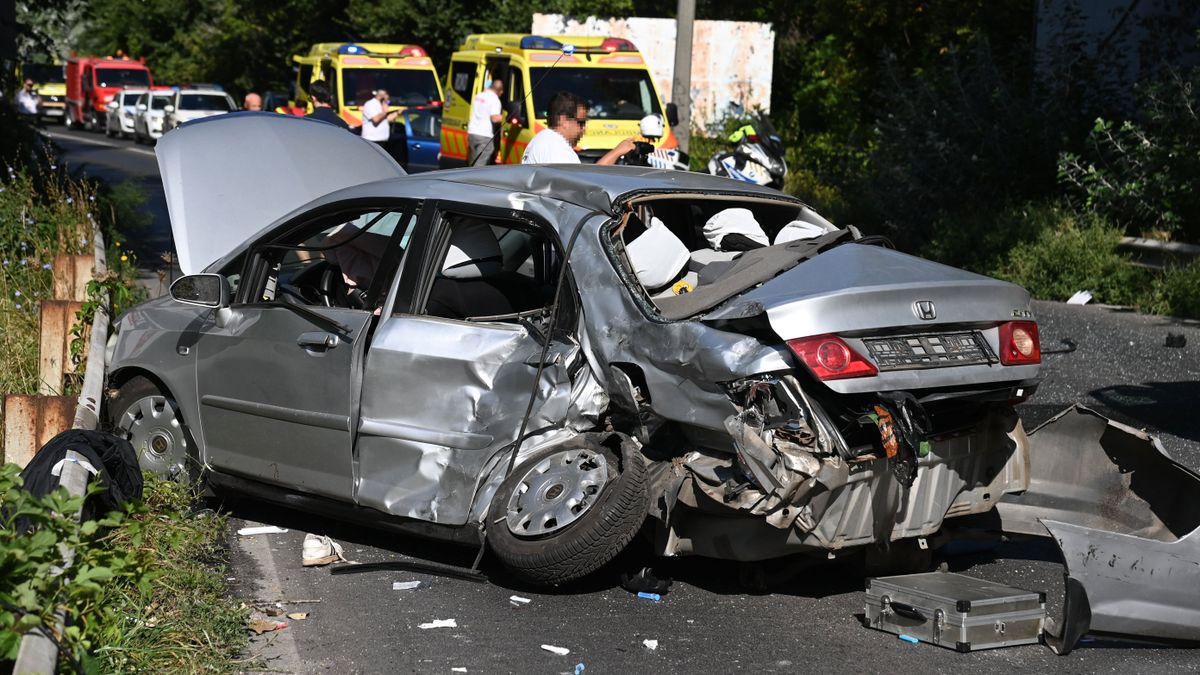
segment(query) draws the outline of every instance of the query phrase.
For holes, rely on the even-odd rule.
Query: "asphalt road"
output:
[[[467,565],[474,552],[347,526],[247,500],[236,505],[230,533],[232,594],[269,610],[278,601],[286,612],[309,612],[305,620],[288,620],[288,628],[255,638],[253,652],[274,671],[374,673],[417,672],[574,673],[582,663],[588,673],[621,672],[707,673],[742,672],[1044,672],[1200,672],[1199,651],[1102,640],[1085,642],[1067,657],[1057,657],[1039,645],[965,654],[926,645],[912,645],[862,627],[855,616],[863,611],[862,577],[854,568],[836,563],[804,568],[789,563],[768,570],[775,581],[767,591],[749,591],[738,582],[743,571],[738,565],[700,559],[654,561],[655,571],[676,581],[661,603],[640,599],[619,588],[609,576],[556,592],[535,591],[515,583],[489,558],[483,563],[492,580],[487,585],[400,571],[331,576],[327,568],[303,568],[300,563],[304,531],[326,533],[345,544],[347,558],[363,562],[418,558]],[[1028,429],[1079,401],[1120,421],[1156,433],[1170,453],[1189,467],[1200,470],[1200,416],[1192,409],[1200,399],[1200,325],[1102,308],[1036,303],[1043,347],[1053,351],[1064,338],[1078,345],[1074,351],[1045,355],[1045,379],[1035,397],[1020,410]],[[169,227],[152,152],[131,143],[59,128],[51,131],[73,169],[104,180],[136,179],[147,189],[154,222],[133,245],[144,263],[170,247]],[[1062,565],[1050,543],[1031,541],[946,559],[950,570],[1048,593],[1054,612],[1062,591]],[[247,523],[242,518],[290,527],[286,534],[239,537],[232,532]],[[392,591],[393,581],[425,581],[421,589]],[[454,618],[455,628],[420,629],[418,624]],[[1185,335],[1185,348],[1165,347],[1167,333]],[[540,649],[544,643],[570,649],[564,657]],[[532,599],[519,609],[509,604],[512,594]],[[659,641],[653,652],[642,644],[646,638]]]

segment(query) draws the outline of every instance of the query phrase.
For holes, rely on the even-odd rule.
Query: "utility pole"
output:
[[[677,22],[672,99],[678,110],[679,124],[674,132],[682,151],[687,152],[690,138],[691,117],[690,112],[690,94],[693,30],[695,11],[695,0],[678,0],[677,11]]]

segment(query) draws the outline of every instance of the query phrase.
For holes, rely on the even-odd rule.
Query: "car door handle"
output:
[[[336,347],[339,343],[339,339],[337,335],[331,333],[320,331],[302,333],[297,339],[297,344],[301,347],[307,349],[330,349]]]
[[[415,143],[413,147],[417,150],[420,150],[422,147],[420,143]]]

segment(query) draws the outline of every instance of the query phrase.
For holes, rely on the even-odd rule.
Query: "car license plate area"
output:
[[[973,331],[900,336],[864,339],[864,344],[880,371],[887,371],[934,368],[993,363],[997,360],[980,333]]]

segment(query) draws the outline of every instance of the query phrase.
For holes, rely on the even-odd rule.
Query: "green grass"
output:
[[[26,172],[9,170],[0,176],[0,349],[4,367],[0,369],[0,393],[37,393],[39,387],[38,374],[39,308],[42,301],[50,298],[52,290],[52,265],[57,254],[91,253],[92,221],[95,216],[95,192],[88,186],[51,173],[43,174],[36,179]]]
[[[175,482],[147,479],[143,508],[133,517],[141,527],[115,531],[108,543],[114,547],[139,550],[148,556],[155,574],[146,590],[133,583],[116,586],[107,592],[103,600],[113,608],[113,620],[103,628],[98,648],[94,650],[104,672],[229,672],[246,667],[238,658],[248,642],[246,626],[248,611],[225,594],[227,555],[222,539],[227,518],[208,510],[192,511],[197,498],[191,490]]]

